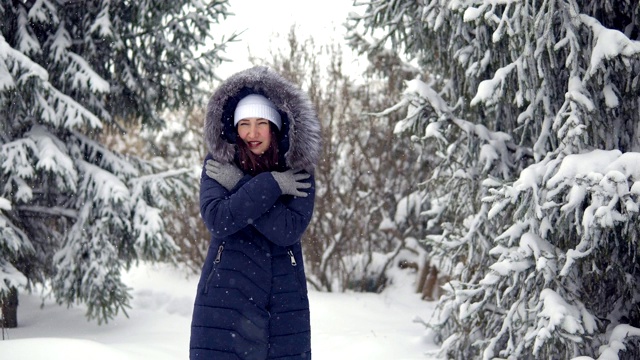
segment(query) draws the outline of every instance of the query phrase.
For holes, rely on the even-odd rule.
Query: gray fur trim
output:
[[[233,114],[228,118],[229,111],[225,112],[225,105],[230,101],[238,102],[241,93],[248,91],[261,93],[271,100],[282,113],[286,114],[289,132],[289,149],[284,155],[287,167],[294,169],[304,169],[312,173],[318,161],[321,153],[321,129],[317,114],[307,94],[276,72],[264,66],[257,66],[232,75],[215,90],[208,103],[204,129],[204,136],[207,149],[216,161],[224,163],[232,162],[235,154],[235,145],[225,139],[224,131],[234,127],[225,126],[225,122],[233,122]]]

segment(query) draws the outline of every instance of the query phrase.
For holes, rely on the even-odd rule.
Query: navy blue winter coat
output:
[[[283,195],[271,173],[267,172],[253,176],[247,175],[230,191],[206,175],[203,168],[201,179],[200,202],[202,219],[213,236],[198,285],[191,326],[190,359],[311,359],[309,305],[300,240],[310,221],[313,213],[315,190],[313,174],[308,180],[312,185],[306,198]],[[209,102],[205,124],[205,138],[210,154],[206,157],[222,162],[232,162],[236,158],[235,133],[232,123],[234,105],[248,93],[259,93],[269,98],[279,109],[283,120],[282,131],[284,135],[279,142],[280,152],[288,168],[304,169],[312,174],[320,152],[320,128],[317,116],[305,94],[279,75],[264,67],[255,67],[232,76],[217,89]]]

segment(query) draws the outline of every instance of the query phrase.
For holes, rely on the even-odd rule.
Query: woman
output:
[[[312,217],[315,191],[313,172],[321,150],[319,121],[307,95],[278,74],[265,67],[254,67],[231,76],[214,93],[209,102],[205,122],[205,138],[209,153],[206,158],[201,179],[200,203],[202,219],[213,236],[198,286],[191,327],[190,359],[307,359],[311,358],[309,307],[300,240]]]

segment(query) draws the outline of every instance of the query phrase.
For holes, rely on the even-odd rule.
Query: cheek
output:
[[[245,131],[238,130],[238,137],[239,137],[243,140],[245,140],[247,136],[247,132]]]
[[[262,135],[263,141],[268,144],[271,140],[271,134],[269,130],[266,130]]]

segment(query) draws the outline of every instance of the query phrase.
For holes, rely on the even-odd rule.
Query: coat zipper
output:
[[[290,257],[291,265],[293,266],[297,266],[297,262],[296,262],[294,254],[292,250],[290,249],[287,250],[288,254]]]
[[[306,298],[306,294],[304,288],[303,280],[300,277],[300,271],[302,270],[293,270],[294,275],[298,286],[298,289],[301,299],[305,299]],[[287,254],[289,255],[292,267],[296,267],[297,265],[293,250],[290,248],[287,249]]]
[[[214,265],[209,273],[209,274],[206,281],[204,291],[203,289],[204,294],[207,294],[208,292],[210,280],[211,280],[216,269],[215,269],[217,264],[220,263],[223,250],[224,250],[224,241],[218,248],[217,254],[215,259],[214,260]]]
[[[217,255],[214,261],[214,264],[218,264],[221,260],[221,256],[224,249],[224,243],[220,245],[218,249]]]

